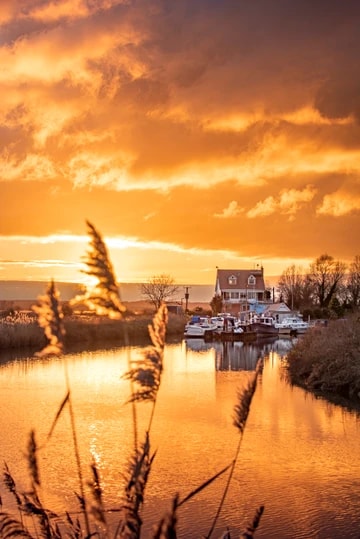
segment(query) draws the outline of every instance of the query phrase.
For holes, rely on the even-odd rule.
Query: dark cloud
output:
[[[336,77],[330,78],[319,88],[315,100],[315,105],[323,117],[334,119],[341,119],[353,116],[360,123],[360,63],[351,69],[342,69],[337,73]]]
[[[7,146],[13,146],[19,139],[23,135],[22,131],[23,131],[21,127],[20,126],[14,127],[10,127],[2,125],[0,125],[0,138],[2,147]]]

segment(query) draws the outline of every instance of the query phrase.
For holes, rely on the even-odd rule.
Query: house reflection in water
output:
[[[271,348],[271,345],[274,341],[274,339],[267,339],[266,342],[257,343],[231,342],[225,342],[219,343],[220,346],[216,348],[216,370],[221,371],[226,371],[255,370],[258,359],[263,355],[267,347]]]
[[[251,343],[245,343],[241,341],[227,341],[221,342],[217,341],[211,342],[206,342],[202,339],[185,339],[186,349],[200,353],[208,353],[210,350],[214,350],[215,364],[216,371],[250,371],[255,370],[258,359],[264,355],[268,350],[270,351],[276,338],[267,338]]]
[[[259,356],[259,351],[251,344],[245,344],[242,342],[222,342],[216,352],[216,370],[223,371],[254,370]]]

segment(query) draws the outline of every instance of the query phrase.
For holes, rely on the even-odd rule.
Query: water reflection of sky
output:
[[[242,443],[241,453],[224,513],[221,518],[222,532],[227,524],[236,531],[242,523],[249,520],[260,503],[265,503],[266,508],[257,538],[317,537],[323,539],[356,538],[357,515],[360,499],[360,429],[356,415],[317,399],[300,389],[289,386],[280,375],[284,352],[290,343],[278,341],[251,346],[243,343],[228,343],[224,346],[182,343],[166,346],[165,367],[152,429],[152,447],[157,453],[147,489],[145,511],[146,523],[169,507],[172,496],[178,491],[183,496],[232,460],[239,436],[231,421],[238,390],[252,374],[258,356],[265,356],[265,363],[252,404]],[[109,350],[70,355],[65,358],[49,360],[17,359],[0,366],[1,444],[1,459],[9,464],[20,486],[29,486],[23,456],[28,430],[35,428],[39,443],[45,439],[58,408],[66,393],[64,370],[66,360],[69,375],[78,437],[85,476],[92,458],[98,463],[106,502],[110,507],[118,502],[123,480],[122,472],[132,448],[133,423],[130,406],[126,402],[129,396],[129,383],[121,377],[128,367],[128,361],[141,351],[134,348]],[[59,510],[74,502],[73,492],[78,491],[68,413],[63,413],[52,438],[40,455],[41,478],[45,487],[43,495],[48,506]],[[221,479],[180,510],[179,527],[185,537],[197,537],[206,532],[210,516],[215,510],[225,481]],[[145,404],[138,408],[137,422],[142,433],[147,426],[151,407]],[[195,520],[197,533],[190,533]]]

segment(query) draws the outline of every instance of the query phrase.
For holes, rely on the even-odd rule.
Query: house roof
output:
[[[272,304],[267,307],[267,311],[274,313],[287,313],[291,312],[291,310],[285,303],[281,302],[280,303],[276,303]]]
[[[256,281],[254,288],[257,290],[265,290],[265,286],[263,272],[263,268],[259,269],[249,269],[244,270],[234,269],[217,269],[216,289],[225,290],[245,290],[249,287],[248,282],[248,278],[252,275],[255,277]],[[233,276],[237,279],[235,284],[229,284],[229,277]]]

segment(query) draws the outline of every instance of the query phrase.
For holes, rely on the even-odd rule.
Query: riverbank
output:
[[[287,355],[287,367],[290,383],[300,386],[315,393],[348,399],[356,404],[360,404],[360,318],[357,314],[345,319],[330,321],[327,327],[319,327],[313,328],[300,338]]]
[[[120,320],[111,320],[106,317],[97,316],[93,314],[85,315],[70,315],[64,318],[65,336],[64,340],[65,348],[81,344],[85,350],[89,346],[109,344],[119,346],[141,342],[150,343],[148,327],[152,322],[153,314],[145,314],[134,316],[130,316]],[[41,350],[47,343],[43,329],[38,325],[36,317],[21,313],[0,322],[0,349],[29,348]],[[183,334],[185,323],[185,315],[175,315],[169,312],[169,319],[167,329],[167,337],[171,339]]]

